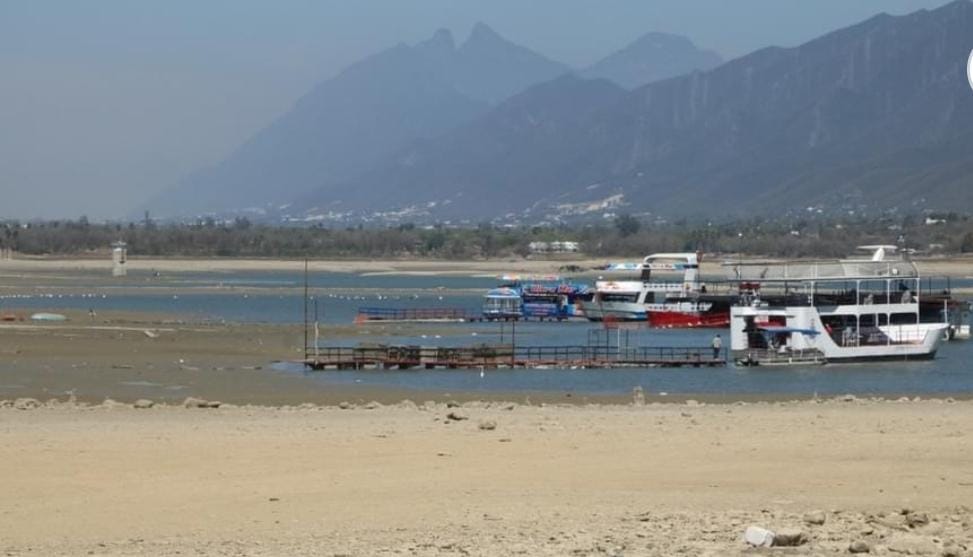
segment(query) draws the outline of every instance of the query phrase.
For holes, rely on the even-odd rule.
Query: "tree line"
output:
[[[0,247],[28,255],[79,256],[105,253],[113,242],[126,241],[131,256],[310,258],[355,258],[360,257],[465,259],[531,256],[531,242],[577,241],[585,257],[636,257],[655,252],[702,251],[708,253],[734,253],[778,257],[845,257],[861,244],[894,244],[923,253],[973,253],[973,219],[965,215],[946,215],[834,219],[772,219],[760,218],[720,223],[683,220],[671,222],[644,222],[633,215],[623,215],[596,225],[560,226],[498,226],[483,224],[476,227],[420,226],[409,224],[383,228],[370,227],[329,228],[322,226],[301,227],[257,224],[244,219],[220,222],[211,219],[191,224],[157,224],[147,220],[139,223],[90,223],[87,218],[24,223],[13,221],[0,222]]]

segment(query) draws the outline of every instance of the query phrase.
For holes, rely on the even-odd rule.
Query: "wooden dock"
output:
[[[481,314],[462,308],[439,307],[427,308],[393,308],[371,307],[359,307],[354,323],[360,323],[380,321],[411,322],[470,322],[481,321],[483,318]]]
[[[410,369],[548,369],[597,369],[665,367],[724,367],[727,363],[724,350],[714,359],[712,347],[628,347],[618,348],[607,346],[533,346],[487,345],[456,347],[385,345],[360,345],[355,347],[321,347],[309,350],[303,363],[311,370]]]

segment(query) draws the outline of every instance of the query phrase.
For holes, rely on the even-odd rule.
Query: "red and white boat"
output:
[[[596,321],[608,320],[646,322],[652,327],[675,328],[708,327],[722,328],[729,326],[732,297],[724,295],[708,295],[705,283],[700,282],[699,271],[700,254],[696,253],[659,253],[646,256],[641,263],[610,265],[606,267],[605,271],[639,271],[641,280],[598,280],[595,285],[595,293],[592,301],[584,303],[584,313],[589,320]],[[653,271],[663,273],[682,273],[681,280],[652,281]]]

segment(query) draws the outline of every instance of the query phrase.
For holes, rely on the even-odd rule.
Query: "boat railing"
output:
[[[446,307],[404,308],[366,307],[359,307],[358,312],[359,318],[367,320],[411,321],[434,320],[466,320],[476,317],[474,313],[464,308]]]
[[[832,340],[840,347],[853,347],[899,345],[916,345],[921,344],[926,340],[926,335],[932,333],[928,329],[922,328],[914,324],[905,324],[877,327],[863,327],[857,330],[851,329],[835,330],[831,335]]]
[[[904,260],[877,261],[839,260],[837,261],[807,261],[785,262],[776,261],[758,262],[728,262],[723,264],[728,280],[754,282],[793,282],[868,279],[915,278],[919,276],[918,269],[913,262]]]
[[[753,365],[760,364],[764,365],[783,364],[806,363],[824,363],[826,359],[823,352],[817,349],[794,349],[788,347],[784,348],[754,348],[746,350],[744,353],[738,353],[735,358],[738,364],[747,365]]]

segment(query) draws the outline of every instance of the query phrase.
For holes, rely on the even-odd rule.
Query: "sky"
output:
[[[583,67],[622,47],[646,32],[661,31],[685,36],[729,59],[769,45],[792,46],[880,13],[902,14],[945,4],[944,0],[285,0],[142,0],[0,0],[0,218],[66,218],[119,219],[131,216],[140,204],[197,169],[216,164],[246,139],[279,116],[313,86],[361,58],[401,42],[412,44],[428,37],[438,28],[449,28],[460,42],[480,20],[507,38],[570,66]]]

